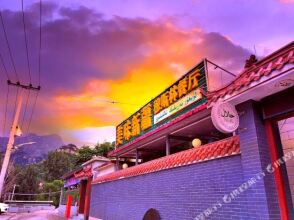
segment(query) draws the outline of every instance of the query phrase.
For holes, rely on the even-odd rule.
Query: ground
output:
[[[0,220],[62,220],[66,219],[57,215],[56,211],[41,210],[43,211],[38,211],[30,213],[7,213],[0,215]]]

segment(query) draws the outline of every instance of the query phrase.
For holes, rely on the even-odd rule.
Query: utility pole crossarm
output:
[[[32,84],[26,85],[22,84],[19,82],[14,83],[9,80],[7,80],[7,84],[11,86],[14,86],[29,90],[35,90],[39,91],[41,88],[40,86],[36,87],[35,88]]]
[[[32,84],[26,85],[22,84],[19,82],[14,83],[9,80],[7,82],[9,86],[15,86],[19,88],[21,88],[20,95],[17,104],[12,126],[10,132],[6,150],[1,170],[0,177],[0,198],[1,198],[6,174],[9,163],[12,150],[14,143],[16,131],[18,126],[19,118],[20,117],[23,100],[23,91],[26,90],[34,90],[38,91],[42,88],[40,86],[36,87],[35,88]]]

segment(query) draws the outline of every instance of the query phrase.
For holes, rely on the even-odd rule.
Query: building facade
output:
[[[247,61],[244,70],[226,85],[214,91],[210,90],[207,60],[193,68],[178,81],[117,127],[117,148],[108,155],[118,159],[129,158],[136,159],[136,165],[105,175],[97,177],[93,180],[90,210],[90,215],[96,218],[106,220],[119,220],[164,219],[168,220],[211,219],[294,219],[293,205],[294,191],[294,57],[294,41],[286,46],[259,61],[252,58]],[[202,145],[192,148],[191,141],[201,139]],[[219,114],[219,119],[214,115],[213,111]],[[217,106],[227,106],[214,110]],[[151,114],[151,122],[146,116]],[[168,95],[169,104],[165,102]],[[238,127],[231,130],[233,125]]]
[[[90,160],[85,162],[81,166],[70,172],[66,174],[62,177],[64,180],[64,184],[63,197],[59,209],[59,213],[63,216],[65,216],[66,208],[66,200],[68,199],[68,195],[72,195],[70,196],[73,197],[72,202],[70,209],[70,217],[78,216],[82,219],[88,219],[89,217],[90,204],[91,190],[92,189],[91,184],[93,179],[98,177],[115,171],[115,164],[113,163],[107,158],[99,156],[95,156]]]

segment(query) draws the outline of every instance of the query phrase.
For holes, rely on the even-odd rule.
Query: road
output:
[[[64,220],[65,218],[58,216],[56,212],[55,211],[51,211],[43,210],[42,211],[38,211],[30,213],[7,213],[0,215],[0,220]]]

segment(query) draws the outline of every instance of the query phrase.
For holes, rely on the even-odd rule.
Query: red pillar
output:
[[[86,190],[87,186],[87,182],[86,180],[82,180],[80,184],[79,197],[79,203],[78,212],[79,214],[83,214],[84,212],[85,202]]]
[[[89,177],[87,181],[86,193],[85,200],[85,207],[84,212],[85,220],[88,220],[89,218],[90,203],[91,193],[91,189],[92,177]]]
[[[66,207],[65,218],[69,219],[70,217],[71,208],[72,202],[72,196],[70,195],[68,195],[67,200]]]
[[[284,220],[289,220],[287,204],[286,200],[285,193],[284,185],[282,177],[281,168],[279,167],[275,170],[274,175],[274,176],[276,184],[278,197],[281,215],[281,219]],[[265,121],[265,126],[269,145],[271,156],[272,163],[273,162],[277,160],[279,156],[278,155],[277,148],[275,140],[275,134],[273,128],[272,122],[270,120],[266,120],[268,121]]]

